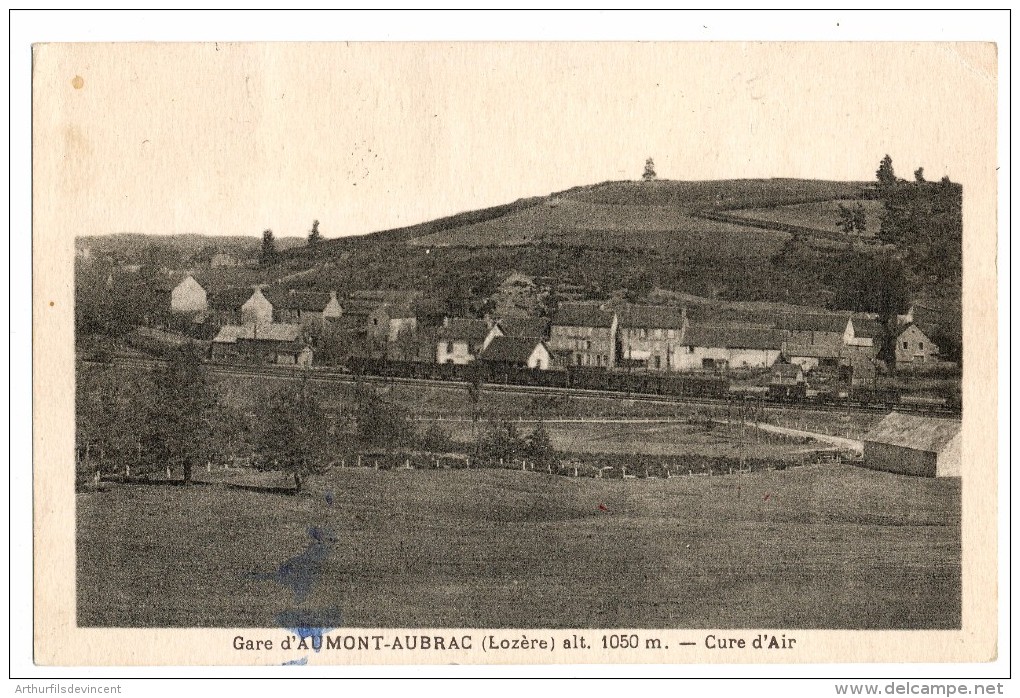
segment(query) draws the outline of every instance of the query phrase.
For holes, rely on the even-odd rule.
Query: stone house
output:
[[[561,304],[551,320],[548,347],[556,364],[561,366],[612,367],[616,365],[616,337],[619,318],[615,312],[602,309],[597,304],[571,303]]]
[[[463,365],[473,362],[484,348],[490,329],[486,320],[467,318],[445,318],[443,326],[438,329],[435,354],[435,361],[440,364],[449,363]]]
[[[658,371],[680,371],[673,359],[683,343],[683,338],[689,326],[686,309],[664,306],[626,305],[618,311],[619,318],[617,332],[617,366]]]

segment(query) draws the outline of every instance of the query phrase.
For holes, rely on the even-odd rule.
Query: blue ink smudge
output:
[[[283,666],[294,665],[307,665],[308,661],[308,657],[306,656],[298,659],[292,660],[287,661],[282,663]]]
[[[294,633],[300,639],[312,639],[311,645],[315,652],[319,652],[322,646],[322,637],[338,627],[343,627],[342,612],[339,608],[333,609],[306,611],[298,610],[282,612],[276,615],[277,624],[282,628]]]
[[[328,506],[332,506],[334,502],[334,496],[332,490],[326,492],[325,496],[325,500]]]
[[[272,580],[292,590],[296,603],[301,604],[309,595],[326,559],[337,541],[328,530],[313,526],[308,529],[308,534],[312,540],[303,552],[285,561],[272,573],[254,573],[254,578],[262,580]]]

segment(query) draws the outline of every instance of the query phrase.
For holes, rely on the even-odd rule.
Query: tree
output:
[[[360,386],[355,389],[353,405],[354,411],[355,433],[361,444],[371,446],[393,447],[410,445],[415,439],[415,430],[409,413],[399,405],[386,400],[371,389]]]
[[[924,167],[918,167],[914,172],[915,181],[918,183],[925,183],[926,181],[924,177]]]
[[[429,423],[418,438],[419,443],[422,449],[432,452],[446,452],[450,450],[451,446],[451,439],[449,435],[438,423],[433,421]]]
[[[156,374],[151,406],[141,438],[141,444],[146,464],[155,469],[178,466],[182,468],[184,484],[191,483],[194,466],[215,456],[220,445],[217,430],[218,399],[208,383],[206,372],[197,354],[187,347],[183,347],[171,355],[164,369]]]
[[[262,246],[259,263],[261,267],[268,266],[276,262],[278,258],[278,253],[276,248],[274,235],[272,229],[266,229],[262,235]]]
[[[296,494],[301,492],[304,479],[313,474],[319,474],[328,469],[330,463],[324,449],[330,443],[326,420],[322,406],[314,394],[305,377],[299,385],[289,384],[266,401],[259,411],[256,444],[258,456],[255,466],[265,470],[281,470],[293,476]]]
[[[481,449],[483,455],[493,462],[501,460],[507,463],[512,462],[526,453],[527,442],[521,438],[514,423],[506,420],[501,419],[492,423],[482,442]]]
[[[545,466],[551,463],[555,456],[555,452],[552,446],[551,440],[543,422],[539,422],[539,424],[529,437],[527,441],[526,452],[528,456],[536,465]]]
[[[897,181],[893,168],[891,157],[887,153],[882,160],[876,174],[879,186],[888,186],[895,185]]]
[[[654,181],[657,177],[654,167],[654,161],[650,156],[645,163],[642,179],[647,182],[648,181]]]
[[[308,236],[308,245],[314,247],[321,243],[322,237],[319,231],[319,220],[314,220]]]
[[[866,213],[863,204],[859,203],[852,207],[839,204],[838,209],[838,219],[836,223],[837,227],[848,235],[865,235],[867,226]]]

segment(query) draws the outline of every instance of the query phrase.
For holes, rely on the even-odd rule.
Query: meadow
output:
[[[343,468],[312,479],[301,496],[243,490],[219,483],[189,486],[111,484],[77,495],[77,584],[79,625],[125,627],[273,627],[294,622],[331,627],[493,627],[952,628],[960,626],[960,481],[909,478],[839,464],[728,476],[638,480],[599,480],[500,470],[391,471]]]
[[[790,237],[786,233],[699,218],[679,207],[660,205],[632,205],[595,203],[565,199],[555,199],[550,202],[487,221],[455,228],[414,239],[411,244],[421,247],[468,246],[516,246],[541,243],[564,244],[582,244],[594,247],[612,249],[649,248],[676,254],[756,258],[773,254]]]
[[[865,208],[866,230],[865,237],[875,237],[881,227],[881,215],[884,209],[881,200],[832,200],[766,208],[756,208],[727,211],[728,214],[753,221],[764,221],[799,226],[829,233],[842,233],[837,224],[840,205],[851,207],[861,205]]]

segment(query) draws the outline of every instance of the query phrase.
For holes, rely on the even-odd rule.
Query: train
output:
[[[595,367],[574,367],[540,370],[481,363],[459,364],[441,364],[380,359],[354,358],[348,362],[345,371],[356,376],[432,380],[609,392],[633,395],[705,400],[750,400],[789,405],[886,409],[895,408],[922,411],[959,413],[960,409],[959,395],[921,395],[895,388],[833,387],[813,391],[804,385],[776,390],[776,386],[740,386],[724,375],[658,374],[609,370]]]

